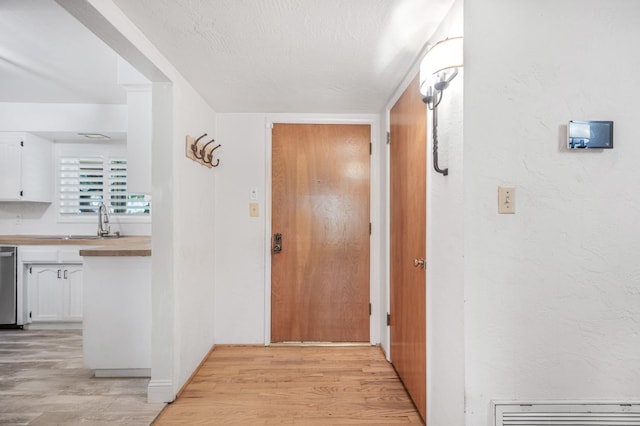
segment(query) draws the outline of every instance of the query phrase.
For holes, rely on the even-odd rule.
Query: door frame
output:
[[[380,162],[382,150],[380,128],[380,116],[376,114],[272,114],[265,117],[265,214],[265,229],[264,242],[265,268],[264,311],[265,315],[264,346],[270,346],[271,342],[271,251],[272,195],[271,191],[272,179],[272,128],[274,124],[361,124],[370,125],[372,152],[370,166],[370,218],[372,225],[372,230],[370,242],[370,300],[371,304],[370,327],[370,343],[374,345],[380,343],[381,331],[378,327],[382,309],[380,296],[382,255],[380,250],[382,233],[384,225],[381,221],[381,186],[384,179],[380,176],[381,168]]]

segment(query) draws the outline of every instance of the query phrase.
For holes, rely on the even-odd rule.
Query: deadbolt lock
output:
[[[416,258],[415,260],[414,258],[413,265],[414,267],[418,267],[421,269],[425,269],[426,263],[425,259],[421,258]]]
[[[275,254],[280,253],[282,250],[282,234],[278,233],[277,233],[273,235],[272,249],[272,253]]]

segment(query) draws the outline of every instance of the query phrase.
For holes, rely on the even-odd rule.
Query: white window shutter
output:
[[[111,214],[120,215],[148,215],[150,211],[150,202],[145,200],[143,195],[131,194],[127,193],[127,163],[125,158],[85,157],[75,157],[67,156],[59,159],[59,179],[58,184],[59,206],[59,213],[63,215],[93,215],[97,214],[100,203],[105,203]]]

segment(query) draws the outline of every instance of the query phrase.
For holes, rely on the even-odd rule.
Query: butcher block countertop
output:
[[[84,257],[91,256],[114,256],[112,257],[121,256],[140,257],[151,256],[151,244],[150,239],[146,243],[142,242],[138,243],[125,243],[121,245],[117,245],[99,246],[80,250],[79,254]]]
[[[96,246],[80,250],[80,256],[151,256],[151,236],[124,236],[117,238],[98,238],[94,236],[70,235],[4,235],[0,237],[0,245],[71,245]]]

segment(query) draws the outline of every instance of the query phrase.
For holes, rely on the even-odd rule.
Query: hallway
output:
[[[157,419],[154,425],[293,425],[422,425],[419,416],[391,365],[386,361],[380,348],[367,346],[353,347],[275,347],[245,346],[218,346],[211,353],[206,361],[175,402],[167,406]]]

